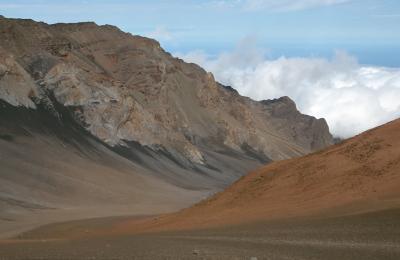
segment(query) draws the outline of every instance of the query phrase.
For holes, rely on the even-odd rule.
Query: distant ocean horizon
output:
[[[294,43],[290,44],[284,43],[283,44],[275,43],[270,45],[266,44],[258,44],[257,47],[266,50],[264,59],[273,60],[283,57],[290,58],[296,57],[309,58],[325,58],[330,59],[334,56],[336,51],[343,51],[356,58],[361,65],[365,65],[385,67],[400,68],[400,46],[387,44],[389,45],[380,44],[374,45],[340,44],[335,45],[311,44],[298,44]],[[193,51],[203,51],[211,58],[216,57],[222,53],[231,51],[236,48],[234,44],[217,44],[212,42],[209,44],[193,44],[186,46],[182,46],[172,45],[167,43],[162,45],[168,52],[175,53],[187,53]]]

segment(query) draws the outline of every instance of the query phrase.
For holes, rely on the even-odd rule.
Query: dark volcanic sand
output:
[[[314,219],[313,218],[261,223],[215,229],[195,231],[157,233],[141,235],[93,235],[92,231],[101,228],[109,228],[117,223],[126,220],[122,218],[113,218],[77,221],[45,227],[27,234],[32,241],[17,240],[0,242],[0,259],[257,259],[303,259],[344,260],[348,259],[361,260],[375,259],[379,260],[400,259],[400,209],[396,209],[336,218]],[[47,237],[75,235],[80,234],[80,238],[61,240],[52,240]]]

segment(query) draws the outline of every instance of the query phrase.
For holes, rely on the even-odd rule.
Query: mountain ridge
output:
[[[10,221],[0,221],[0,228],[10,229],[20,223],[42,224],[58,220],[56,212],[65,212],[62,220],[118,214],[150,214],[177,210],[219,191],[249,171],[271,161],[300,156],[332,144],[333,140],[325,120],[301,114],[288,97],[258,102],[242,96],[236,91],[215,81],[214,76],[195,64],[186,63],[163,50],[155,40],[126,33],[111,25],[99,26],[93,23],[59,24],[50,25],[27,19],[11,19],[0,17],[0,163],[2,167],[0,174],[0,218]],[[96,209],[88,213],[88,207],[102,204],[104,210]],[[121,204],[119,209],[111,209],[114,204]],[[35,205],[36,209],[30,209],[29,205]]]
[[[45,90],[53,92],[57,101],[63,105],[77,107],[77,114],[93,135],[114,146],[124,144],[124,141],[137,141],[143,145],[154,146],[159,145],[182,154],[190,162],[204,164],[204,159],[191,138],[200,138],[204,141],[215,136],[222,135],[218,142],[240,151],[240,146],[246,143],[273,160],[296,156],[332,144],[332,139],[325,121],[316,121],[312,118],[305,118],[295,109],[286,110],[292,120],[298,120],[294,125],[307,124],[315,124],[317,129],[298,129],[301,134],[293,131],[292,135],[303,135],[307,132],[322,133],[301,141],[289,135],[280,135],[281,129],[263,125],[258,122],[274,118],[268,118],[269,106],[238,95],[236,92],[228,91],[214,80],[213,76],[194,64],[188,64],[171,56],[162,49],[158,42],[147,38],[131,35],[109,25],[99,26],[94,23],[60,24],[49,25],[28,20],[11,20],[2,18],[2,40],[0,46],[16,58],[15,63],[22,66],[32,77],[39,86],[39,91],[32,88],[20,99],[25,99],[32,95],[40,98]],[[257,133],[258,129],[266,129],[284,140],[281,145],[288,143],[295,149],[282,152],[277,148],[273,149],[260,136],[267,136],[269,133]],[[281,119],[286,121],[284,109],[280,109]],[[35,106],[27,100],[24,100],[21,105]],[[293,122],[286,122],[279,127],[286,128]],[[281,142],[272,137],[268,143]],[[109,113],[110,117],[98,117],[105,113]],[[132,121],[141,121],[140,125],[135,125]],[[268,117],[263,120],[257,114]],[[205,126],[203,121],[208,122],[209,126]],[[282,102],[281,108],[288,102]],[[21,43],[22,39],[29,44]],[[189,112],[196,111],[197,115]]]

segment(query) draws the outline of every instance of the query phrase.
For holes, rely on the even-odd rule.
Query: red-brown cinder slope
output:
[[[139,223],[135,221],[127,221],[117,224],[115,231],[127,231],[131,232],[205,228],[270,220],[295,217],[318,216],[335,216],[400,207],[400,120],[396,120],[380,127],[373,129],[325,150],[302,157],[273,163],[251,173],[239,180],[226,190],[190,208],[174,214]]]

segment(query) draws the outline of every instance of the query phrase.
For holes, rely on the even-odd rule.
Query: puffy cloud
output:
[[[318,117],[326,118],[333,134],[342,137],[349,137],[394,119],[400,117],[400,68],[377,67],[360,65],[355,57],[351,56],[344,52],[337,52],[332,59],[318,58],[288,58],[282,57],[275,60],[265,60],[262,50],[257,49],[252,41],[246,40],[239,44],[237,49],[229,53],[223,53],[216,57],[207,56],[205,52],[199,51],[176,55],[189,62],[197,63],[213,73],[218,81],[224,84],[232,86],[238,90],[241,94],[258,100],[275,98],[286,95],[294,99],[300,111]]]
[[[326,6],[335,5],[347,2],[350,0],[282,0],[278,1],[272,0],[245,0],[245,7],[250,10],[267,9],[272,10],[283,11],[300,10],[318,7],[321,6]]]
[[[319,7],[324,6],[329,6],[333,5],[342,4],[353,0],[278,0],[235,0],[218,0],[211,3],[215,6],[220,7],[241,8],[248,11],[266,10],[282,12],[291,11],[301,10]]]

